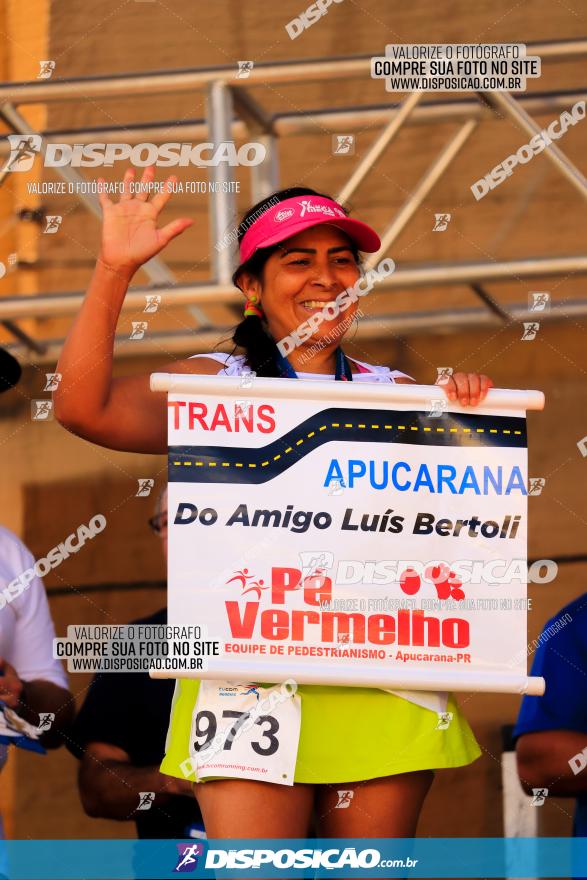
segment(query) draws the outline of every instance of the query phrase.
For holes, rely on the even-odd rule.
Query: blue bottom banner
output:
[[[180,840],[44,840],[0,841],[0,880],[134,880],[161,880],[183,874],[196,878],[344,878],[563,878],[587,878],[587,838],[514,838],[314,839]]]

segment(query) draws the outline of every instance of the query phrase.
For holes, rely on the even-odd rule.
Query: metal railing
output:
[[[279,187],[277,139],[316,130],[316,125],[350,131],[358,127],[382,125],[381,132],[338,193],[340,201],[350,199],[403,127],[451,120],[462,123],[453,137],[447,142],[382,233],[382,250],[368,260],[370,265],[387,252],[478,125],[495,111],[503,111],[528,133],[540,131],[530,115],[560,110],[587,98],[587,89],[525,94],[517,97],[498,92],[459,99],[426,100],[417,92],[398,104],[328,108],[284,114],[269,114],[249,91],[255,85],[281,82],[298,83],[370,76],[370,55],[255,65],[245,80],[237,78],[234,66],[93,77],[26,83],[0,84],[0,115],[10,130],[26,135],[41,134],[43,146],[49,141],[76,143],[116,140],[123,132],[125,143],[139,143],[148,137],[154,142],[173,131],[174,139],[203,138],[214,144],[253,133],[267,148],[264,163],[251,170],[252,197],[256,201]],[[477,263],[421,264],[401,267],[379,287],[380,291],[436,284],[468,284],[483,307],[449,315],[440,310],[419,315],[385,316],[372,320],[367,332],[371,339],[376,325],[384,332],[413,332],[429,323],[431,328],[453,328],[510,320],[522,307],[501,307],[479,286],[481,282],[587,273],[587,255],[537,257],[529,256],[515,260]],[[95,99],[189,92],[204,88],[206,95],[206,119],[90,129],[34,132],[18,110],[17,104],[69,101],[83,96]],[[189,307],[200,336],[212,328],[205,309],[207,303],[239,303],[240,296],[229,283],[237,255],[229,248],[213,248],[210,254],[211,279],[205,283],[176,285],[172,271],[157,257],[144,266],[153,288],[130,288],[123,308],[130,310],[144,304],[147,291],[174,292],[164,307]],[[14,322],[24,318],[74,314],[80,306],[83,292],[0,297],[0,320]],[[212,241],[219,242],[231,225],[236,225],[234,194],[228,190],[210,195],[209,215]],[[528,44],[531,53],[553,62],[587,56],[587,39]],[[560,149],[551,145],[544,152],[557,169],[583,196],[587,196],[587,180]],[[232,182],[228,164],[210,168],[211,180],[220,184]],[[101,213],[96,197],[81,193],[76,197],[97,218]],[[64,179],[84,179],[75,169],[55,168]],[[574,301],[574,315],[587,313],[587,300]],[[562,313],[556,308],[540,320],[560,320]],[[183,334],[186,351],[194,336],[193,331]],[[0,141],[0,155],[7,153],[7,141]],[[21,332],[16,350],[26,343]]]

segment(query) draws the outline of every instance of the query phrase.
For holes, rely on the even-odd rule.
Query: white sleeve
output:
[[[68,688],[68,679],[60,660],[53,658],[53,641],[55,631],[43,582],[39,577],[35,576],[26,590],[16,597],[11,604],[16,616],[16,623],[10,656],[5,658],[16,670],[20,678],[25,681],[40,680],[48,681],[64,688]],[[12,546],[14,562],[17,557],[20,567],[14,573],[15,579],[24,571],[34,566],[35,560],[29,550],[17,539],[16,546]]]
[[[241,355],[234,356],[224,352],[213,352],[209,353],[197,354],[190,356],[190,359],[199,357],[212,359],[221,364],[223,368],[219,369],[218,373],[226,376],[239,376],[248,371],[245,362],[245,357]]]
[[[395,382],[397,378],[405,378],[409,379],[414,382],[417,381],[412,377],[400,371],[396,370],[390,370],[390,378],[392,382]]]
[[[225,363],[230,357],[229,353],[219,352],[211,352],[207,353],[201,353],[192,355],[187,359],[202,358],[206,358],[215,360],[221,363]]]

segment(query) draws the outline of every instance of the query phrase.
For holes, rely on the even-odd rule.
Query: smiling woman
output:
[[[344,313],[363,296],[367,295],[373,288],[374,284],[391,274],[395,268],[395,262],[390,259],[383,259],[375,270],[370,270],[358,278],[352,287],[346,288],[333,299],[327,300],[311,300],[301,303],[312,314],[294,330],[277,342],[277,346],[281,354],[286,356],[313,336],[324,321],[332,321]],[[347,318],[347,322],[337,323],[336,328],[339,336],[343,336],[354,316],[352,312]],[[333,340],[328,331],[322,339],[329,341]]]
[[[304,342],[310,337],[315,346],[323,337],[330,339],[313,354],[312,367],[315,373],[332,373],[333,353],[345,331],[341,315],[344,310],[347,323],[356,314],[358,297],[346,297],[345,309],[335,308],[338,299],[355,286],[361,277],[359,250],[373,252],[379,249],[380,241],[376,233],[362,222],[349,218],[343,208],[327,196],[306,188],[292,188],[278,192],[252,207],[242,220],[241,227],[247,227],[248,218],[265,210],[240,238],[241,262],[232,279],[246,296],[245,315],[233,338],[237,346],[245,349],[248,366],[258,375],[292,377],[282,355],[286,351],[294,368],[304,363]],[[305,332],[309,324],[312,332]]]
[[[267,716],[259,736],[258,767],[240,767],[238,778],[215,778],[202,784],[194,754],[194,730],[218,709],[210,682],[178,681],[162,772],[193,781],[209,837],[305,837],[314,805],[328,797],[327,786],[360,781],[359,799],[368,798],[370,810],[346,810],[344,820],[323,809],[320,832],[327,837],[344,823],[343,836],[414,836],[418,816],[436,768],[468,765],[480,755],[479,747],[452,697],[445,694],[395,694],[375,688],[299,686],[300,708],[285,702],[279,709],[281,721]],[[251,208],[239,226],[240,263],[232,280],[245,296],[244,317],[233,333],[235,349],[231,355],[213,352],[160,366],[163,372],[240,375],[252,372],[259,376],[385,383],[414,381],[400,371],[347,358],[340,344],[357,309],[357,299],[347,295],[345,310],[332,307],[363,278],[360,251],[375,253],[380,249],[380,238],[369,226],[352,218],[331,198],[307,188],[292,188],[275,193]],[[133,169],[126,171],[124,192],[117,204],[101,193],[103,220],[101,253],[85,301],[70,331],[57,368],[63,376],[54,397],[56,417],[74,433],[114,449],[159,453],[167,452],[167,410],[165,394],[150,392],[148,375],[112,378],[113,345],[118,317],[131,278],[138,269],[193,222],[183,217],[157,229],[158,216],[169,199],[176,179],[168,178],[165,191],[149,195],[154,167],[144,170],[139,193],[130,194]],[[190,409],[178,402],[172,417],[191,420],[194,425],[244,431],[253,416],[271,429],[271,411],[241,412],[235,420],[218,408],[212,413],[198,403]],[[487,377],[457,372],[443,388],[462,405],[480,403],[492,384]],[[287,784],[260,782],[269,750],[279,748],[292,772]],[[291,518],[296,530],[305,531],[311,519],[318,530],[328,523],[329,512],[312,515],[310,502],[306,511],[285,511],[279,527]],[[277,343],[320,314],[308,338],[298,338],[286,357]],[[439,706],[452,713],[450,726],[437,727]],[[234,526],[246,526],[248,507],[240,504]],[[273,511],[256,511],[262,525],[277,520]],[[230,701],[238,716],[245,715],[240,695]],[[196,556],[192,576],[197,577]]]

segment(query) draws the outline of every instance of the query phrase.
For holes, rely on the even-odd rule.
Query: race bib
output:
[[[301,701],[295,681],[290,679],[282,684],[269,687],[225,681],[201,681],[192,720],[190,735],[190,756],[198,780],[213,776],[253,779],[293,786],[301,723]]]

